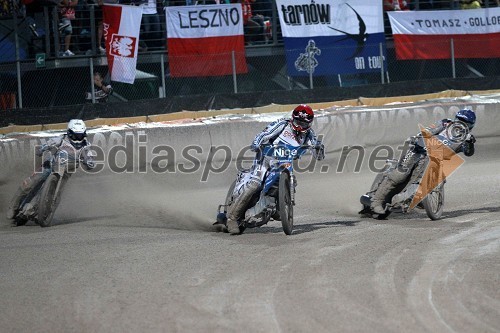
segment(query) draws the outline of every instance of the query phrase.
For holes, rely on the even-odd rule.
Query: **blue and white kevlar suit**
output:
[[[299,147],[303,145],[309,145],[314,146],[313,155],[316,159],[320,160],[324,158],[324,147],[322,143],[318,141],[315,132],[310,128],[304,132],[300,132],[296,131],[292,128],[290,119],[284,118],[271,123],[259,134],[254,138],[251,148],[254,151],[259,151],[260,147],[265,144],[279,144],[281,143]],[[231,222],[234,228],[235,223],[244,215],[244,210],[254,194],[259,190],[264,179],[267,171],[270,167],[271,157],[267,156],[262,160],[254,160],[254,164],[251,169],[239,173],[233,193],[233,203],[229,208],[227,213],[228,223],[228,228],[231,229]]]
[[[421,134],[414,137],[409,137],[408,141],[415,145],[415,149],[408,151],[405,155],[401,157],[398,163],[398,167],[394,169],[390,169],[381,177],[379,183],[373,187],[372,199],[372,203],[371,207],[372,211],[378,214],[383,214],[385,211],[383,204],[387,196],[391,191],[411,177],[410,182],[414,182],[424,170],[427,165],[428,159],[424,141]],[[463,153],[467,156],[472,156],[474,153],[474,146],[475,138],[470,134],[463,140],[458,140],[451,138],[447,128],[455,122],[450,119],[443,119],[425,129],[442,142],[456,153]]]

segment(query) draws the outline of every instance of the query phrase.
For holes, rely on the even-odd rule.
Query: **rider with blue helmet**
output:
[[[421,134],[410,138],[410,142],[415,145],[415,149],[408,151],[399,162],[398,167],[392,170],[386,174],[371,195],[372,200],[371,207],[372,212],[383,215],[386,211],[384,207],[384,201],[388,194],[401,184],[409,180],[412,174],[419,174],[426,165],[427,154],[424,141]],[[476,141],[474,137],[470,132],[474,126],[476,121],[476,114],[471,109],[462,109],[456,113],[454,120],[450,119],[444,119],[426,128],[433,136],[437,136],[441,141],[445,140],[448,147],[452,149],[457,153],[461,152],[468,156],[472,156],[475,150],[474,145]],[[459,129],[460,138],[452,137],[454,132],[449,130],[454,128]]]

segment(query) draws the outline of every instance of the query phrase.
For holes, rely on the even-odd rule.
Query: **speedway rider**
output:
[[[94,168],[95,166],[90,149],[90,143],[86,137],[86,126],[82,119],[73,119],[69,121],[66,134],[58,137],[49,139],[46,144],[42,145],[36,153],[39,156],[43,156],[43,164],[30,176],[24,180],[11,201],[7,213],[7,219],[14,219],[16,216],[23,198],[33,190],[51,174],[51,155],[60,150],[65,151],[68,155],[68,160],[74,160],[84,165],[87,170]],[[45,153],[50,151],[50,154]]]
[[[314,118],[314,112],[310,106],[302,104],[298,106],[293,110],[291,118],[283,118],[271,123],[259,134],[254,138],[251,148],[254,152],[259,152],[262,144],[275,144],[284,143],[299,146],[308,144],[314,147],[313,156],[318,160],[324,159],[324,145],[318,140],[311,126]],[[238,218],[244,214],[244,210],[252,196],[259,190],[269,167],[270,158],[266,157],[261,161],[256,159],[252,168],[246,172],[240,172],[233,194],[233,204],[228,208],[227,219],[227,224],[228,231],[232,234],[239,234]]]
[[[408,180],[413,174],[418,175],[422,172],[426,165],[427,155],[421,132],[419,135],[409,138],[410,143],[415,144],[415,149],[409,150],[402,160],[399,160],[398,167],[388,172],[382,179],[376,190],[372,195],[371,209],[373,213],[380,214],[384,214],[386,209],[382,206],[387,195],[400,184]],[[475,125],[476,119],[475,113],[469,109],[464,109],[457,112],[455,116],[455,120],[448,119],[444,119],[426,128],[433,136],[439,136],[444,138],[451,144],[447,145],[457,153],[463,152],[467,156],[472,156],[475,150],[473,145],[476,141],[473,135],[469,133]],[[467,132],[464,140],[454,140],[454,138],[450,138],[449,127],[457,122],[462,123]]]

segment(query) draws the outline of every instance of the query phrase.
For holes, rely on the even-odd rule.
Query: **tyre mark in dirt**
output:
[[[482,290],[484,287],[476,277],[480,276],[484,279],[490,275],[493,280],[498,280],[498,272],[495,277],[495,267],[486,266],[480,261],[484,258],[484,263],[492,262],[486,257],[497,256],[500,239],[500,228],[495,226],[499,221],[492,220],[492,214],[482,214],[466,219],[467,222],[478,221],[477,225],[456,235],[448,236],[440,240],[434,248],[423,253],[425,259],[424,263],[409,285],[408,292],[408,301],[413,307],[422,324],[431,331],[440,331],[444,330],[452,332],[460,331],[475,332],[479,330],[487,332],[498,332],[500,325],[500,319],[490,319],[500,317],[498,304],[500,295],[498,290]],[[482,297],[492,293],[498,297],[492,302],[490,297]],[[497,312],[498,316],[488,316],[483,314],[493,314]],[[489,218],[489,222],[479,223]],[[476,247],[480,243],[482,251]],[[500,268],[497,264],[496,271]]]

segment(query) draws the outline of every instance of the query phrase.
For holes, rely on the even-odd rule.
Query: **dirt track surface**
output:
[[[387,220],[360,219],[357,215],[359,196],[367,190],[375,175],[365,170],[360,173],[334,173],[338,154],[324,162],[333,166],[328,173],[300,174],[295,213],[295,233],[286,237],[278,221],[258,229],[250,229],[239,237],[217,232],[211,227],[217,206],[224,198],[226,190],[234,176],[234,170],[210,177],[207,183],[199,183],[200,175],[76,175],[70,180],[52,227],[43,229],[35,225],[12,227],[3,219],[0,226],[0,332],[365,332],[500,332],[500,148],[500,138],[478,141],[476,154],[448,179],[444,219],[431,222],[420,209],[409,215],[393,215]],[[3,217],[8,193],[22,180],[24,173],[1,185]]]

